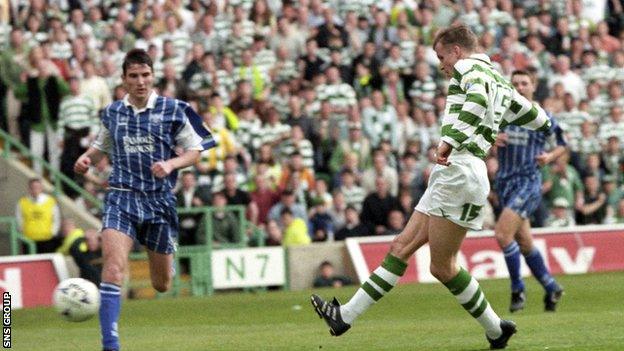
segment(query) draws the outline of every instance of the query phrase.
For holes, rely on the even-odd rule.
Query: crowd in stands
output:
[[[0,127],[20,138],[37,156],[46,153],[49,161],[95,196],[102,196],[110,166],[104,159],[82,180],[70,170],[74,160],[91,142],[99,129],[98,112],[113,100],[124,97],[120,68],[126,51],[136,47],[145,49],[153,59],[157,93],[189,102],[212,130],[218,146],[202,153],[200,162],[180,175],[177,196],[179,207],[245,205],[247,220],[266,231],[268,245],[306,244],[312,241],[340,240],[352,236],[396,234],[401,230],[426,186],[435,158],[448,81],[437,68],[438,61],[431,45],[437,29],[464,22],[479,36],[481,46],[506,77],[517,69],[532,71],[538,79],[537,99],[565,129],[570,151],[543,170],[543,204],[533,217],[534,226],[559,226],[624,222],[622,175],[624,140],[624,12],[620,0],[545,0],[535,1],[489,0],[446,1],[442,0],[284,0],[174,0],[140,1],[0,0],[0,88],[2,104]],[[213,213],[216,242],[235,241],[239,223],[224,210]],[[181,215],[181,243],[201,243],[195,234],[199,219],[196,215]],[[491,228],[500,209],[493,189],[485,228]],[[486,161],[491,179],[498,168],[494,147]],[[98,207],[79,197],[78,204],[98,216]]]

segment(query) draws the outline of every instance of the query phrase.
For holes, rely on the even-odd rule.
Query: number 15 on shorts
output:
[[[479,216],[480,211],[483,206],[474,205],[474,204],[467,203],[462,206],[462,213],[460,219],[461,221],[465,221],[467,222],[471,221],[475,219]]]

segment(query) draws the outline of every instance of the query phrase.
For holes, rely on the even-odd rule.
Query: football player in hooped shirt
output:
[[[186,102],[157,95],[152,89],[154,80],[152,60],[144,50],[135,49],[128,52],[123,63],[122,78],[127,94],[122,100],[116,101],[105,108],[101,115],[101,124],[98,136],[90,148],[75,162],[74,171],[83,175],[106,154],[111,159],[113,170],[109,179],[109,187],[106,195],[102,232],[102,247],[104,262],[100,287],[101,301],[100,316],[103,350],[120,350],[119,337],[117,329],[121,302],[120,289],[128,262],[128,256],[135,238],[147,249],[152,285],[159,292],[167,291],[171,284],[173,273],[173,256],[178,229],[178,222],[175,199],[172,190],[176,182],[177,170],[196,163],[202,150],[215,146],[211,132],[202,126],[201,118]]]

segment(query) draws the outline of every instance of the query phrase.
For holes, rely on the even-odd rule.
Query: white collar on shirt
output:
[[[490,59],[488,55],[481,53],[474,53],[470,55],[469,58],[474,59],[476,59],[482,61],[491,65],[492,64]]]
[[[133,110],[135,114],[137,114],[145,111],[149,109],[153,109],[155,106],[158,96],[153,90],[148,98],[148,100],[146,106],[140,109],[133,105],[132,104],[129,100],[129,94],[126,94],[123,99],[123,102],[126,107],[132,107]]]
[[[42,203],[47,200],[49,196],[45,193],[41,193],[35,198],[31,195],[29,193],[28,197],[35,203],[38,204]]]

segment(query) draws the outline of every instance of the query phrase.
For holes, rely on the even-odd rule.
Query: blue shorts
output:
[[[497,179],[495,184],[501,208],[509,208],[523,218],[529,218],[541,203],[541,177],[517,176],[501,180]]]
[[[117,230],[137,240],[148,249],[159,253],[170,254],[175,251],[178,232],[178,219],[175,199],[171,193],[139,193],[130,191],[114,190],[108,190],[105,199],[105,206],[103,218],[103,230],[108,228]]]

